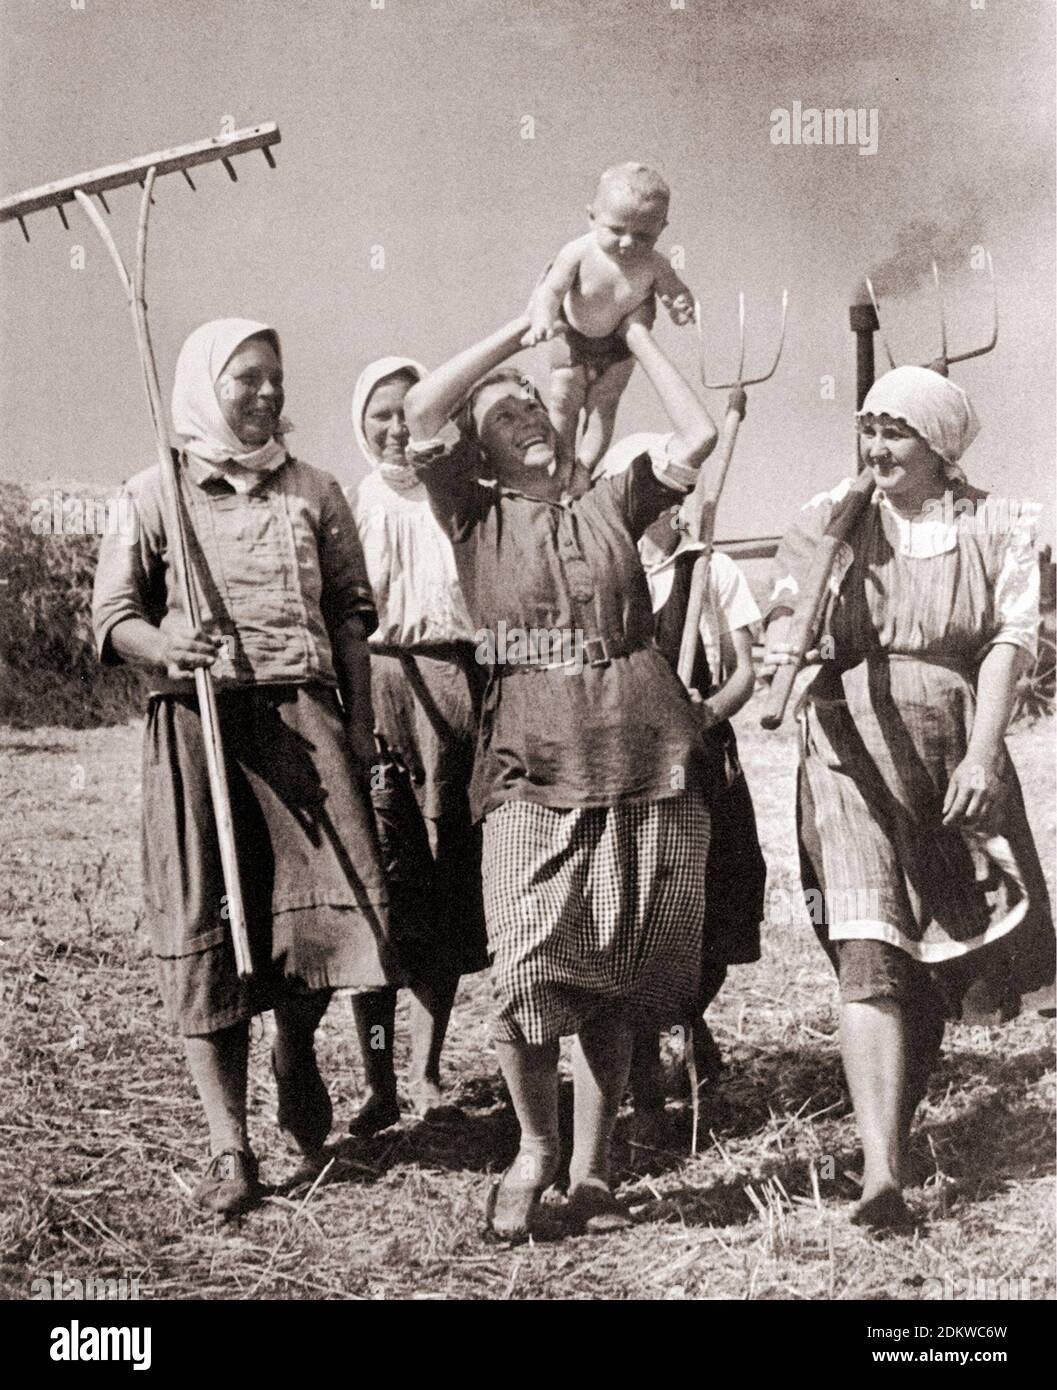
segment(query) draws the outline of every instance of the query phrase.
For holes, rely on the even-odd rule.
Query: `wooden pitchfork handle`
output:
[[[166,534],[175,540],[173,557],[187,617],[193,629],[199,626],[200,612],[192,581],[186,531],[179,499],[178,476],[166,432],[157,370],[148,326],[145,293],[146,240],[152,189],[158,169],[152,165],[146,173],[139,216],[134,279],[130,279],[111,233],[88,195],[78,188],[73,194],[94,226],[112,258],[129,301],[152,422],[164,490]],[[230,925],[237,971],[242,979],[252,975],[252,960],[239,875],[234,828],[219,721],[212,676],[207,669],[199,667],[193,671],[202,727],[212,803],[220,851],[226,898],[226,916]]]
[[[853,531],[868,506],[874,487],[873,471],[865,467],[836,508],[815,550],[806,580],[794,613],[788,641],[794,652],[794,662],[778,666],[760,722],[764,729],[775,730],[781,725],[798,674],[804,663],[804,657],[816,640],[819,620],[825,600],[828,585],[839,547]]]
[[[677,668],[679,676],[685,687],[690,691],[699,635],[700,624],[709,578],[709,571],[713,549],[716,513],[733,452],[740,424],[745,414],[747,399],[744,389],[736,385],[730,391],[715,464],[705,473],[703,468],[698,487],[707,480],[699,505],[697,501],[698,488],[692,493],[689,509],[688,536],[704,544],[693,567]]]

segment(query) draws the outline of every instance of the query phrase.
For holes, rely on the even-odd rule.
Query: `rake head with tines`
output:
[[[275,168],[275,162],[269,147],[280,142],[280,131],[273,121],[225,135],[157,152],[118,164],[106,166],[19,193],[0,201],[0,222],[17,219],[27,243],[30,239],[25,222],[27,215],[55,206],[64,226],[69,229],[63,205],[77,201],[77,192],[87,196],[97,196],[105,210],[109,211],[104,192],[134,183],[144,187],[148,172],[153,168],[157,177],[180,171],[193,191],[195,186],[187,170],[203,163],[221,161],[233,182],[237,180],[232,158],[256,149],[261,149],[269,166]]]
[[[112,259],[131,311],[152,422],[165,499],[165,531],[172,538],[170,557],[182,594],[185,615],[192,630],[199,626],[200,614],[184,511],[179,501],[180,481],[168,437],[147,316],[145,281],[147,234],[154,185],[159,175],[180,172],[194,190],[188,169],[207,162],[221,161],[232,181],[237,181],[232,158],[260,148],[270,167],[275,167],[269,147],[281,140],[277,125],[269,123],[94,170],[23,192],[0,202],[0,222],[17,219],[28,242],[25,216],[54,206],[68,229],[64,205],[75,201],[88,217]],[[252,974],[253,965],[241,890],[234,827],[218,711],[211,673],[198,666],[194,678],[226,896],[226,911],[238,974],[244,977]],[[133,272],[129,272],[107,224],[92,198],[96,196],[108,213],[104,192],[134,183],[142,187]]]
[[[948,338],[940,276],[935,258],[931,262],[932,276],[937,299],[941,342],[941,352],[938,357],[924,364],[944,376],[948,375],[950,366],[991,352],[997,345],[999,327],[997,289],[992,258],[989,252],[985,251],[991,294],[992,320],[992,331],[989,340],[981,346],[953,354],[949,351]],[[877,298],[871,279],[866,276],[865,285],[876,314],[882,342],[891,369],[897,365],[890,344],[883,327]]]

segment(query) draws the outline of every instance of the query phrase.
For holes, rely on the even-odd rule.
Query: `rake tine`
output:
[[[993,325],[991,337],[985,345],[948,358],[948,364],[956,363],[987,354],[995,348],[998,340],[999,322],[997,289],[992,258],[990,253],[985,251],[992,292],[992,317]]]
[[[932,275],[938,303],[940,324],[941,342],[941,355],[940,360],[943,364],[945,369],[949,364],[948,342],[940,277],[936,261],[933,257],[931,261]]]
[[[276,163],[269,147],[267,146],[262,146],[262,152],[270,169],[276,169]]]
[[[224,158],[221,162],[225,168],[231,180],[237,182],[238,180],[237,174],[232,163],[228,158]]]
[[[19,216],[17,219],[26,242],[29,243],[31,239],[30,237],[23,217]]]
[[[196,192],[197,191],[196,186],[188,173],[187,169],[182,169],[181,172],[191,189]]]
[[[889,362],[890,369],[895,369],[896,363],[887,337],[883,328],[879,306],[872,282],[868,276],[864,282],[877,318],[878,328],[884,349]]]
[[[110,214],[110,209],[107,203],[105,196],[101,191],[96,196],[98,197],[101,204],[108,215]]]
[[[60,219],[64,227],[68,231],[69,229],[69,224],[63,208],[61,204],[56,204],[56,209],[60,217]]]

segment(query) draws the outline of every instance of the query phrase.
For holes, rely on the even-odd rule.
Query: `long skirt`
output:
[[[377,728],[410,785],[413,798],[394,796],[388,787],[375,797],[376,813],[392,892],[391,936],[409,981],[449,980],[484,969],[488,964],[481,882],[481,829],[472,821],[468,793],[473,764],[483,674],[468,643],[406,649],[371,650],[372,694]],[[411,847],[424,841],[421,852]]]
[[[197,701],[193,696],[164,695],[150,699],[143,755],[143,895],[166,1016],[184,1035],[208,1034],[240,1022],[296,993],[343,987],[376,987],[398,977],[398,964],[388,939],[388,899],[364,773],[348,749],[342,713],[332,689],[316,685],[251,687],[217,693],[239,866],[254,972],[250,980],[240,980],[236,971]]]
[[[586,1025],[610,1017],[638,1030],[663,1025],[692,1014],[700,988],[709,815],[701,792],[689,790],[664,801],[624,804],[608,808],[557,809],[521,801],[509,801],[485,817],[483,873],[489,945],[494,954],[492,981],[496,1004],[494,1039],[542,1044],[579,1031]]]
[[[975,706],[972,688],[964,674],[936,663],[897,659],[864,663],[843,674],[842,688],[830,677],[812,687],[801,717],[801,761],[798,788],[798,834],[802,882],[816,930],[838,971],[845,1000],[927,993],[947,1019],[993,1024],[1017,1016],[1023,1000],[1035,1007],[1051,1005],[1057,952],[1048,895],[1015,770],[1007,753],[997,773],[997,796],[985,826],[942,826],[942,803],[952,770],[965,756]]]

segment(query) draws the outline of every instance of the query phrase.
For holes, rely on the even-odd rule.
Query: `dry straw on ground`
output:
[[[618,1137],[621,1190],[640,1220],[627,1234],[543,1241],[511,1251],[482,1241],[480,1210],[487,1177],[510,1161],[516,1133],[487,1040],[488,986],[484,976],[463,983],[444,1066],[459,1117],[441,1125],[405,1124],[370,1141],[341,1140],[344,1123],[359,1099],[360,1075],[348,1005],[336,999],[322,1029],[321,1056],[337,1112],[327,1183],[279,1194],[236,1226],[219,1228],[188,1199],[205,1154],[203,1123],[175,1040],[163,1030],[137,910],[139,725],[109,729],[0,731],[0,912],[3,918],[2,1105],[0,1123],[0,1294],[27,1298],[34,1278],[136,1275],[145,1298],[319,1298],[832,1299],[967,1296],[969,1290],[1053,1298],[1053,1028],[1033,1015],[1000,1030],[952,1029],[920,1123],[917,1154],[922,1182],[909,1196],[921,1224],[915,1235],[873,1241],[844,1218],[860,1161],[837,1056],[833,980],[806,921],[768,928],[762,964],[736,969],[710,1016],[730,1070],[702,1107],[702,1152],[689,1159],[689,1107],[673,1102],[666,1152],[629,1148],[625,1116]],[[792,779],[795,756],[790,734],[762,735],[752,705],[738,722],[774,886],[795,890]],[[1052,870],[1054,854],[1053,720],[1045,719],[1011,738],[1041,850]],[[263,1024],[257,1027],[251,1066],[251,1126],[267,1178],[278,1182],[296,1166],[277,1136]]]

